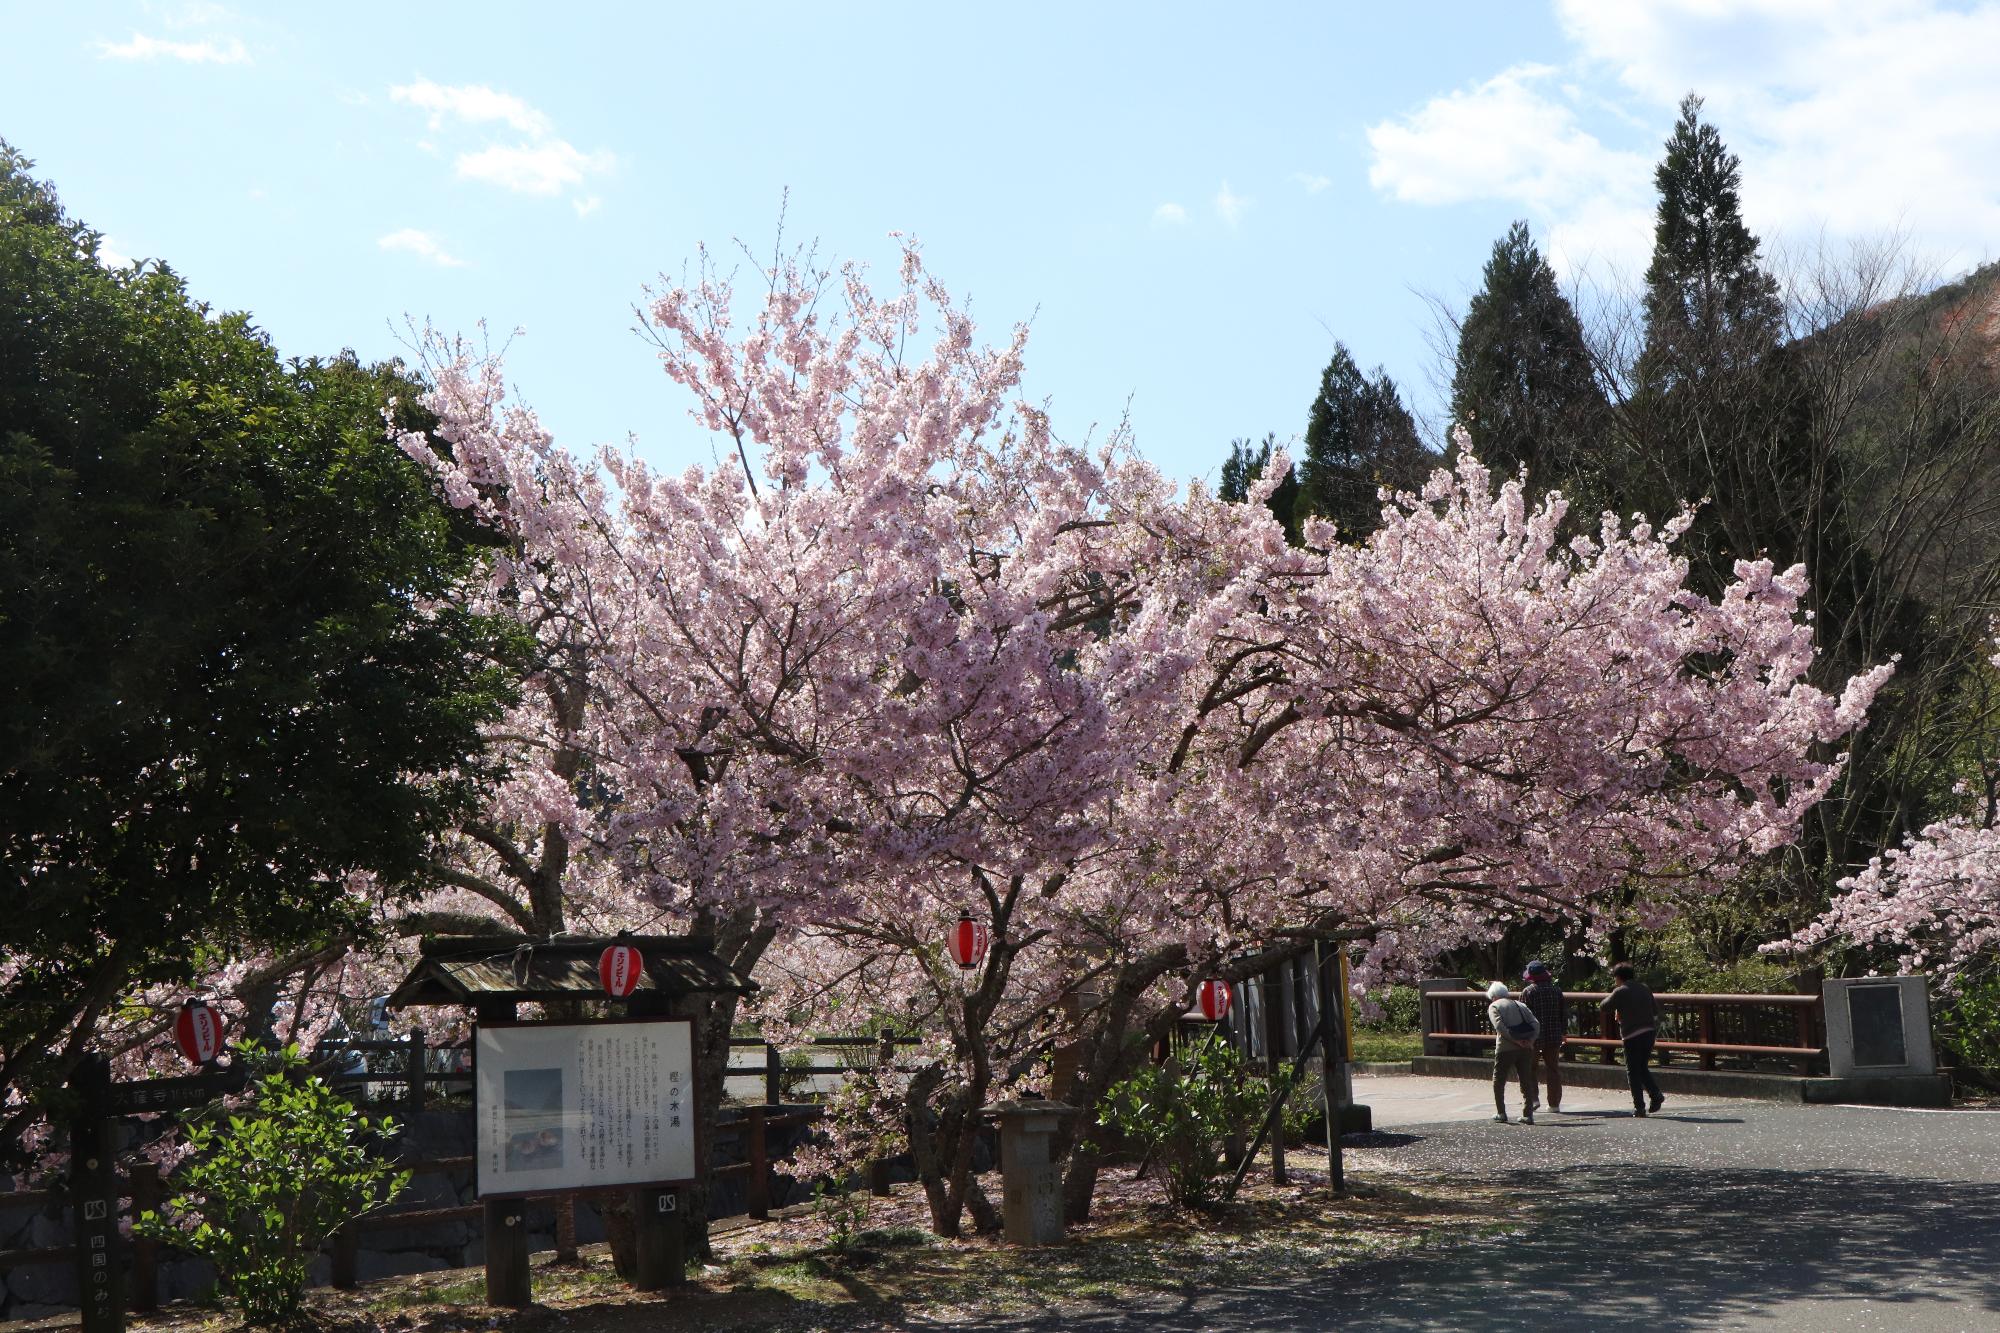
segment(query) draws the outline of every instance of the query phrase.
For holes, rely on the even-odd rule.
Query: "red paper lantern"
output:
[[[204,1066],[216,1060],[222,1048],[222,1023],[220,1017],[202,999],[191,997],[185,1000],[175,1024],[175,1037],[179,1048],[188,1060],[197,1066]]]
[[[989,941],[989,926],[962,914],[951,935],[951,954],[961,969],[970,970],[978,966],[988,947]]]
[[[1211,978],[1202,982],[1198,990],[1198,1008],[1206,1020],[1217,1023],[1225,1018],[1231,1006],[1231,991],[1228,983],[1219,979]]]
[[[614,944],[604,948],[599,961],[599,974],[604,991],[613,998],[624,998],[636,991],[644,970],[644,959],[638,948],[629,944]]]

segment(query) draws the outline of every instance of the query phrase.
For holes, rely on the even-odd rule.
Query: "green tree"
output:
[[[1661,515],[1688,501],[1705,501],[1686,541],[1699,579],[1718,587],[1738,559],[1769,557],[1781,568],[1803,560],[1817,574],[1817,555],[1840,536],[1827,530],[1839,480],[1828,451],[1815,449],[1799,374],[1785,345],[1785,312],[1777,282],[1762,266],[1758,240],[1740,217],[1740,162],[1701,115],[1702,99],[1688,95],[1655,176],[1659,195],[1653,256],[1646,274],[1644,341],[1635,367],[1624,499],[1632,506]],[[1832,595],[1832,586],[1815,577],[1818,596]]]
[[[1730,911],[1699,914],[1708,961],[1721,967],[1762,939],[1785,935],[1821,911],[1832,884],[1947,808],[1962,757],[1992,725],[1994,703],[1979,679],[2000,566],[1990,499],[2000,467],[1991,342],[1966,315],[1991,297],[1991,276],[1920,296],[1883,256],[1863,253],[1798,271],[1787,289],[1768,271],[1740,209],[1740,163],[1690,94],[1655,172],[1659,195],[1654,253],[1646,275],[1642,344],[1629,373],[1614,464],[1622,509],[1664,514],[1686,501],[1702,501],[1684,543],[1698,584],[1716,588],[1739,558],[1806,567],[1820,683],[1897,656],[1898,674],[1876,700],[1834,796],[1816,806],[1800,844],[1734,886]]]
[[[1776,279],[1761,266],[1758,240],[1740,217],[1740,159],[1727,149],[1716,127],[1701,120],[1702,99],[1691,92],[1680,104],[1680,115],[1654,176],[1658,194],[1654,251],[1645,277],[1646,346],[1640,371],[1643,382],[1658,387],[1700,381],[1737,365],[1754,364],[1773,352],[1784,335],[1784,311]]]
[[[1362,374],[1345,345],[1337,343],[1309,412],[1296,512],[1302,525],[1305,517],[1318,516],[1334,520],[1345,540],[1362,540],[1379,525],[1379,488],[1413,489],[1421,485],[1436,459],[1424,446],[1392,380],[1379,366],[1372,380]]]
[[[1452,387],[1452,420],[1466,430],[1479,459],[1503,474],[1525,466],[1536,489],[1559,488],[1586,505],[1601,506],[1607,498],[1600,468],[1610,424],[1609,406],[1575,310],[1560,288],[1554,271],[1536,247],[1525,222],[1516,221],[1495,244],[1483,274],[1483,287],[1471,302],[1459,331]]]
[[[1276,433],[1269,433],[1254,448],[1248,439],[1232,440],[1229,458],[1223,463],[1219,492],[1220,498],[1234,503],[1248,500],[1251,486],[1261,479],[1270,462],[1277,440]],[[1288,465],[1285,476],[1279,481],[1266,501],[1267,506],[1285,529],[1288,542],[1297,545],[1300,539],[1297,500],[1300,489],[1296,465]]]
[[[421,471],[386,438],[381,414],[392,392],[408,404],[417,388],[393,367],[362,367],[352,357],[284,363],[244,314],[213,315],[155,262],[110,272],[98,262],[97,234],[69,217],[16,151],[0,143],[0,881],[9,909],[0,925],[0,1146],[25,1117],[21,1096],[63,1081],[101,1019],[139,986],[182,982],[215,957],[322,948],[366,915],[346,877],[371,871],[388,890],[416,884],[428,844],[463,799],[481,747],[480,729],[506,696],[498,626],[466,611],[461,591],[480,554],[439,505]]]

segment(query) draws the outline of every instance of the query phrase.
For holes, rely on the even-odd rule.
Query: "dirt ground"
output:
[[[519,1311],[484,1306],[483,1271],[448,1270],[370,1283],[355,1292],[314,1291],[313,1320],[323,1333],[444,1333],[449,1329],[504,1333],[693,1333],[697,1330],[868,1329],[951,1323],[1150,1295],[1172,1295],[1403,1253],[1476,1235],[1486,1225],[1481,1197],[1461,1182],[1448,1191],[1422,1180],[1349,1177],[1349,1191],[1339,1198],[1328,1193],[1325,1153],[1293,1149],[1289,1185],[1273,1187],[1266,1168],[1252,1174],[1239,1198],[1212,1215],[1184,1216],[1167,1207],[1157,1180],[1135,1179],[1131,1167],[1111,1169],[1100,1184],[1092,1219],[1060,1246],[1023,1251],[983,1236],[946,1241],[930,1236],[921,1193],[912,1185],[898,1186],[890,1199],[873,1199],[857,1234],[836,1245],[826,1218],[807,1206],[763,1223],[724,1223],[714,1242],[715,1262],[691,1273],[689,1284],[666,1293],[637,1294],[616,1277],[604,1246],[585,1247],[578,1265],[557,1265],[549,1253],[535,1256],[535,1306]],[[148,1333],[222,1333],[238,1325],[226,1307],[181,1304],[131,1322]]]

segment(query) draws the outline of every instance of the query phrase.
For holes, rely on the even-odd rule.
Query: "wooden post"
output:
[[[886,1159],[874,1159],[868,1165],[868,1181],[871,1196],[889,1198],[892,1193],[888,1176],[889,1164]],[[884,1035],[879,1040],[876,1057],[877,1071],[887,1071],[894,1063],[894,1045],[892,1036]]]
[[[1281,964],[1268,970],[1260,983],[1263,995],[1265,1039],[1268,1074],[1275,1086],[1281,1075],[1282,1062],[1286,1054],[1289,1007]],[[1275,1185],[1288,1184],[1282,1104],[1276,1111],[1277,1120],[1270,1133],[1272,1180]]]
[[[486,1300],[489,1305],[523,1309],[533,1303],[525,1202],[517,1198],[483,1198]],[[501,998],[475,999],[475,1024],[512,1022],[518,1012],[515,1000]]]
[[[407,1106],[411,1112],[420,1112],[426,1107],[426,1046],[422,1028],[411,1030],[408,1039],[406,1090]]]
[[[1699,1040],[1705,1044],[1714,1042],[1713,1007],[1711,1003],[1705,1001],[1698,1004],[1699,1028]],[[1715,1052],[1704,1050],[1700,1057],[1700,1067],[1705,1070],[1713,1070],[1716,1066]]]
[[[580,1261],[576,1233],[576,1200],[573,1194],[564,1194],[556,1200],[554,1208],[556,1261],[563,1264],[575,1264]]]
[[[102,1055],[90,1055],[81,1062],[69,1083],[81,1102],[70,1128],[70,1182],[76,1274],[82,1327],[86,1333],[122,1333],[126,1323],[118,1224],[118,1192],[113,1157],[115,1124],[110,1115],[110,1079],[108,1062]]]
[[[518,1198],[488,1198],[483,1201],[486,1303],[491,1306],[524,1309],[532,1304],[532,1295],[525,1201]]]
[[[753,1219],[763,1220],[769,1217],[770,1195],[770,1178],[766,1117],[766,1108],[753,1106],[746,1110],[749,1172],[746,1193],[746,1213]]]
[[[129,1295],[130,1309],[136,1312],[150,1312],[158,1309],[157,1255],[159,1242],[143,1237],[134,1237],[132,1249],[131,1289]],[[141,1214],[158,1209],[162,1199],[161,1177],[157,1163],[143,1161],[134,1165],[130,1174],[132,1213],[135,1219]]]
[[[783,1102],[782,1060],[775,1044],[765,1041],[765,1093],[767,1106],[777,1106]]]
[[[633,1288],[643,1291],[656,1291],[685,1282],[685,1233],[678,1215],[681,1199],[680,1190],[670,1187],[644,1187],[631,1192],[636,1248]]]
[[[1320,988],[1323,1104],[1326,1120],[1326,1136],[1329,1159],[1329,1185],[1337,1193],[1344,1192],[1344,1161],[1341,1140],[1341,1108],[1336,1087],[1342,1073],[1345,1040],[1343,1007],[1338,992],[1338,952],[1316,942],[1315,951]]]
[[[358,1284],[358,1230],[351,1221],[335,1232],[331,1243],[330,1284],[337,1290],[354,1290]]]

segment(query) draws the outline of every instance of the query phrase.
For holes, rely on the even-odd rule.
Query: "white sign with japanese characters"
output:
[[[481,1027],[476,1032],[475,1067],[479,1194],[491,1196],[614,1186],[686,1183],[696,1179],[692,1023],[678,1020]]]

